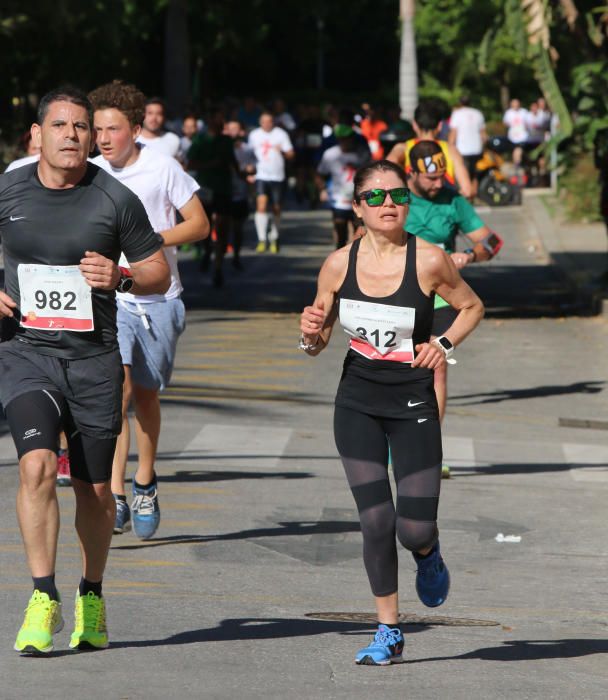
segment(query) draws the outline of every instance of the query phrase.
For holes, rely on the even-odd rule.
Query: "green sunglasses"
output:
[[[386,198],[387,194],[390,195],[392,202],[396,205],[405,205],[410,203],[410,190],[406,187],[399,187],[388,190],[384,189],[374,189],[362,192],[358,196],[358,200],[365,200],[370,207],[377,207],[382,205]]]

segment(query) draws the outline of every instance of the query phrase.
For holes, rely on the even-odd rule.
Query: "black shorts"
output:
[[[276,205],[280,205],[283,201],[285,190],[285,181],[267,181],[258,179],[255,184],[256,190],[256,196],[267,196],[270,200],[271,204]]]
[[[445,306],[434,310],[433,322],[431,331],[431,335],[435,337],[443,335],[453,323],[458,314],[457,310],[450,306]]]
[[[36,391],[58,392],[64,399],[76,429],[84,435],[101,439],[115,438],[122,430],[122,389],[124,374],[121,357],[118,349],[83,359],[69,360],[42,354],[21,341],[14,339],[0,344],[0,401],[5,409],[20,395]]]
[[[216,215],[223,216],[230,216],[232,212],[232,203],[230,195],[214,192],[211,197],[211,198],[204,207],[208,216]]]
[[[247,200],[240,200],[236,201],[231,201],[231,215],[233,218],[238,220],[247,218],[249,214],[249,205]]]
[[[462,156],[463,158],[464,164],[471,180],[480,178],[476,168],[476,164],[482,156],[481,152],[480,154]]]

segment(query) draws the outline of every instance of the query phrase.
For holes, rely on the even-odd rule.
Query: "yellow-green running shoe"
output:
[[[91,591],[82,597],[77,590],[75,605],[75,629],[71,637],[69,647],[73,649],[106,649],[109,645],[106,622],[105,600]]]
[[[62,630],[64,625],[61,601],[51,600],[48,594],[35,589],[25,611],[25,618],[22,626],[19,631],[14,647],[19,653],[46,654],[53,650],[53,634]]]
[[[266,251],[266,242],[262,241],[259,241],[256,247],[256,252],[258,253],[262,253]]]
[[[450,479],[451,477],[450,467],[446,464],[442,464],[441,478],[444,479]]]

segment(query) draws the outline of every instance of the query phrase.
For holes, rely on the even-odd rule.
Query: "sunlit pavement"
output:
[[[0,605],[0,698],[36,697],[151,698],[369,698],[376,692],[411,698],[604,698],[608,680],[605,586],[608,561],[605,532],[608,473],[607,324],[602,318],[583,317],[559,270],[549,265],[542,244],[519,207],[481,213],[507,240],[498,260],[471,268],[466,277],[486,301],[488,313],[480,328],[456,353],[458,364],[450,369],[450,403],[444,430],[445,461],[452,466],[452,479],[443,483],[440,517],[442,548],[454,581],[449,600],[441,609],[426,610],[415,596],[413,562],[407,551],[401,554],[401,609],[406,618],[406,664],[386,669],[354,666],[354,652],[370,640],[372,602],[363,566],[356,514],[332,440],[332,404],[346,342],[337,328],[330,349],[314,360],[297,350],[299,308],[314,297],[315,275],[331,245],[327,212],[286,213],[281,254],[255,256],[251,230],[243,273],[234,271],[226,258],[226,286],[216,291],[188,253],[184,257],[188,327],[180,345],[172,384],[163,397],[163,427],[158,464],[162,521],[155,539],[142,543],[131,533],[114,538],[105,583],[112,646],[107,651],[78,655],[68,650],[73,594],[79,578],[79,554],[73,528],[73,496],[69,489],[59,490],[63,525],[56,573],[68,620],[50,659],[23,659],[11,649],[31,587],[14,514],[17,474],[12,441],[0,423]],[[521,542],[496,542],[497,534],[521,536]]]

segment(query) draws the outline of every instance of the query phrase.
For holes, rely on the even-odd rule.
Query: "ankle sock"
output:
[[[59,601],[59,595],[55,583],[55,574],[50,574],[52,575],[41,577],[32,577],[33,580],[34,590],[38,590],[42,593],[48,594],[50,599],[55,601]]]
[[[96,582],[92,582],[82,577],[79,586],[79,592],[80,596],[85,596],[88,592],[92,592],[97,596],[101,597],[102,593],[102,581]]]
[[[133,482],[136,488],[146,490],[150,489],[151,487],[155,487],[157,484],[157,478],[155,473],[153,479],[149,484],[143,485],[145,484],[141,484],[134,479]]]

